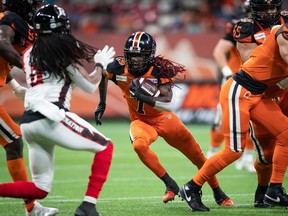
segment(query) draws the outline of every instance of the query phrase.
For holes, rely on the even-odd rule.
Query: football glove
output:
[[[96,65],[100,65],[104,69],[106,69],[108,64],[112,62],[113,62],[116,52],[114,51],[114,47],[110,47],[109,49],[108,45],[105,45],[103,49],[98,51],[94,56],[94,61]]]
[[[106,104],[101,102],[100,102],[94,113],[94,114],[96,125],[102,125],[102,120],[101,120],[106,108]]]
[[[155,105],[155,101],[154,103],[153,97],[144,95],[141,91],[140,84],[138,78],[135,82],[135,79],[131,81],[130,88],[130,93],[131,97],[135,98],[138,101],[140,101],[154,107]]]

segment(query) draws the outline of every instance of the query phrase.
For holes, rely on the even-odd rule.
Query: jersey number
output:
[[[138,101],[137,113],[138,112],[140,114],[145,114],[144,109],[144,103],[140,101]]]
[[[241,30],[242,27],[240,26],[235,26],[235,27],[233,31],[233,37],[235,38],[239,38],[241,34],[240,30]]]

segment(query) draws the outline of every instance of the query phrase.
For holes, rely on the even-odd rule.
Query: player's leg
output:
[[[266,99],[264,98],[261,103],[257,106],[257,109],[253,109],[251,113],[251,119],[254,123],[259,125],[267,130],[275,138],[275,147],[273,155],[272,164],[272,173],[269,186],[265,195],[264,199],[264,203],[272,205],[284,206],[287,207],[288,205],[288,195],[284,191],[282,185],[287,168],[288,164],[288,145],[287,141],[288,137],[288,119],[282,112],[278,105],[273,102],[268,98]],[[273,114],[268,115],[269,112]]]
[[[257,178],[257,187],[255,192],[254,201],[254,207],[259,208],[264,208],[271,206],[264,204],[264,197],[267,190],[272,172],[272,160],[275,144],[275,137],[268,133],[268,131],[264,128],[258,125],[254,124],[250,128],[250,134],[254,144],[256,153],[256,159],[254,163],[254,166],[256,170]]]
[[[261,97],[255,97],[249,98],[249,103],[247,100],[246,90],[237,84],[233,79],[229,79],[222,88],[220,94],[220,101],[222,108],[222,128],[225,139],[225,148],[207,160],[202,167],[193,178],[193,179],[184,185],[183,192],[188,193],[191,199],[185,199],[189,206],[196,211],[207,211],[207,207],[203,205],[199,192],[204,183],[210,179],[213,176],[235,161],[241,156],[242,152],[245,147],[250,118],[249,111],[254,105],[259,102]],[[202,206],[200,210],[195,207]]]
[[[191,133],[188,129],[179,119],[174,113],[170,113],[169,118],[162,118],[158,123],[156,128],[160,135],[168,144],[177,149],[181,152],[199,169],[202,167],[206,160],[206,158],[204,155],[200,146],[196,141]],[[232,206],[233,204],[230,198],[223,192],[219,186],[218,181],[214,175],[207,181],[213,190],[213,194],[216,202],[218,205],[227,206]]]
[[[246,169],[249,173],[255,173],[256,171],[254,167],[254,154],[255,150],[254,149],[254,145],[252,140],[250,136],[250,133],[247,133],[247,138],[246,147],[243,152],[241,157],[235,162],[235,168],[238,170]],[[251,130],[250,128],[249,131]]]
[[[164,182],[166,189],[162,201],[165,203],[174,199],[175,195],[179,192],[179,188],[176,182],[170,177],[168,173],[162,165],[159,160],[156,154],[151,150],[149,146],[158,138],[158,134],[154,127],[139,120],[131,121],[130,130],[130,137],[134,151],[136,152],[139,158],[145,166],[151,170],[154,174]]]
[[[215,117],[213,124],[210,131],[210,142],[208,150],[206,154],[207,159],[208,158],[212,156],[217,152],[219,151],[221,145],[224,140],[221,123],[222,115],[222,111],[220,103],[218,103]]]
[[[89,123],[74,113],[66,112],[66,118],[60,122],[52,122],[47,119],[37,121],[38,124],[40,121],[45,131],[38,131],[38,136],[40,136],[43,143],[46,141],[65,148],[73,150],[85,150],[95,153],[91,167],[91,173],[89,177],[89,181],[85,195],[81,204],[75,211],[75,215],[97,215],[96,204],[97,200],[107,178],[112,159],[113,149],[113,144],[109,138],[107,138],[96,129]]]
[[[8,170],[13,181],[28,181],[28,175],[25,163],[23,156],[23,145],[22,136],[19,125],[16,124],[12,119],[4,108],[4,107],[0,105],[0,144],[4,147],[6,154],[6,160]],[[41,206],[42,213],[43,212],[50,208],[43,207],[37,202],[33,199],[24,199],[25,206],[27,216],[31,212],[35,211],[36,208],[35,205],[38,205],[38,209]]]

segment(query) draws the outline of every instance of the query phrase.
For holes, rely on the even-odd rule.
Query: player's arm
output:
[[[158,87],[160,91],[160,95],[158,97],[154,97],[146,95],[143,94],[140,88],[140,86],[139,82],[131,82],[130,91],[131,94],[133,91],[133,97],[138,100],[151,106],[157,109],[165,111],[171,111],[171,106],[170,104],[172,100],[173,94],[172,88],[171,87],[171,83],[169,83],[163,84]]]
[[[12,45],[15,34],[15,32],[10,26],[6,25],[1,25],[0,28],[0,56],[2,57],[12,65],[19,67],[17,68],[22,68],[22,62],[21,57],[18,52],[14,49],[13,45]]]
[[[256,43],[245,43],[237,42],[236,46],[239,52],[242,62],[243,63],[249,59],[250,55],[254,49],[258,46]]]
[[[232,75],[232,72],[229,66],[228,65],[226,54],[234,47],[234,45],[231,41],[223,39],[220,39],[217,43],[213,51],[213,56],[216,62],[216,63],[221,70],[222,73],[224,77],[228,77]]]
[[[12,77],[11,72],[9,73],[8,74],[6,78],[6,84],[9,85],[16,97],[21,100],[25,100],[24,99],[26,92],[27,88],[26,88],[22,86]]]
[[[94,117],[95,119],[96,125],[102,125],[102,117],[105,111],[106,107],[106,100],[108,85],[108,78],[105,73],[105,70],[103,70],[103,75],[102,73],[101,81],[98,88],[99,90],[99,94],[100,100],[98,105],[94,113]]]
[[[288,43],[288,32],[283,32],[277,36],[276,40],[279,48],[279,52],[283,60],[288,64],[288,49],[287,51]],[[275,85],[271,87],[268,88],[265,92],[266,95],[273,98],[277,97],[282,94],[283,89],[288,88],[288,78],[286,78],[282,80]]]
[[[233,30],[233,37],[236,42],[236,47],[239,52],[242,62],[243,63],[248,60],[252,51],[258,46],[254,38],[253,32],[254,32],[255,23],[253,22],[249,19],[245,19],[243,20],[238,22],[235,26]]]
[[[97,88],[99,84],[101,79],[102,69],[100,66],[96,66],[94,70],[94,71],[89,74],[86,70],[85,68],[78,64],[74,65],[71,65],[67,67],[67,69],[71,75],[71,78],[76,85],[86,92],[90,93],[94,92]]]
[[[278,44],[279,50],[279,52],[282,58],[286,63],[287,65],[288,63],[288,48],[287,50],[288,44],[288,32],[284,32],[281,34],[279,34],[276,40]]]

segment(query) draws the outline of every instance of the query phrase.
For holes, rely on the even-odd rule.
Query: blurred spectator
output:
[[[97,32],[113,32],[128,33],[140,30],[156,33],[167,32],[175,32],[184,31],[192,34],[209,32],[216,33],[223,32],[225,27],[225,23],[238,13],[244,0],[192,0],[45,0],[46,3],[53,3],[57,4],[65,9],[69,15],[72,23],[72,27],[77,30],[94,33]],[[288,0],[283,0],[283,9],[287,8]]]

